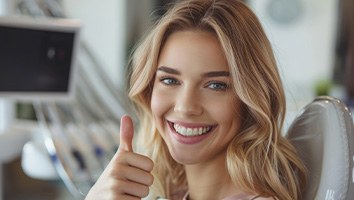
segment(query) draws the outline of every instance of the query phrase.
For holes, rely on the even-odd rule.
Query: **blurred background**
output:
[[[41,98],[14,98],[10,95],[0,95],[0,200],[27,199],[56,199],[60,200],[81,199],[107,163],[118,143],[119,117],[124,113],[131,113],[131,107],[125,93],[126,69],[129,56],[133,47],[140,38],[163,13],[174,0],[31,0],[0,0],[0,17],[24,16],[33,19],[48,19],[59,18],[76,19],[79,23],[78,44],[75,49],[76,71],[74,100],[57,101],[53,99],[43,101]],[[247,0],[246,2],[257,14],[272,44],[286,91],[288,109],[284,132],[301,108],[320,95],[330,95],[340,99],[353,109],[354,105],[354,68],[353,53],[354,2],[350,0]],[[0,45],[7,40],[0,32]],[[42,157],[48,154],[52,160]],[[92,149],[84,148],[91,145]]]

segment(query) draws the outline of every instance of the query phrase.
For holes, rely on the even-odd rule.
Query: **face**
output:
[[[159,132],[167,145],[170,153],[177,162],[184,164],[199,164],[213,161],[219,158],[224,158],[227,146],[238,131],[240,123],[240,103],[232,90],[231,84],[232,84],[226,59],[216,36],[209,32],[196,31],[181,31],[174,33],[168,37],[160,53],[153,89],[151,103],[151,110]]]

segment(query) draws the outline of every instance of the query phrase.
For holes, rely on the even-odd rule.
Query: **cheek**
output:
[[[241,109],[239,101],[235,101],[235,98],[229,98],[231,97],[227,98],[223,101],[217,101],[220,103],[215,103],[211,112],[212,112],[213,117],[219,121],[219,123],[225,125],[222,127],[233,129],[233,130],[238,129],[240,122]]]
[[[163,93],[158,89],[154,88],[152,93],[151,100],[151,107],[152,115],[156,118],[162,117],[170,108],[171,102],[171,96],[167,95]]]

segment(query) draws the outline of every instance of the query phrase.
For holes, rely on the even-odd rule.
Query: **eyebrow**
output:
[[[230,76],[230,73],[226,71],[213,71],[205,73],[201,76],[204,77],[211,77],[226,76],[226,77]],[[179,71],[169,67],[163,66],[162,66],[158,68],[157,71],[161,71],[167,73],[177,75],[181,75],[181,73]]]
[[[172,68],[166,67],[167,66],[162,66],[158,68],[157,71],[162,71],[170,74],[181,75],[181,73],[179,71]]]
[[[203,73],[203,77],[211,77],[226,76],[226,77],[230,76],[230,73],[226,71],[211,71],[213,72],[208,72],[204,74]]]

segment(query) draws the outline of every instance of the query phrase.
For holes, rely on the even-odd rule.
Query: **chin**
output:
[[[197,156],[189,151],[185,152],[187,151],[180,150],[180,149],[176,151],[177,150],[171,150],[170,148],[168,149],[171,156],[177,163],[184,165],[191,165],[199,163],[200,161]]]

